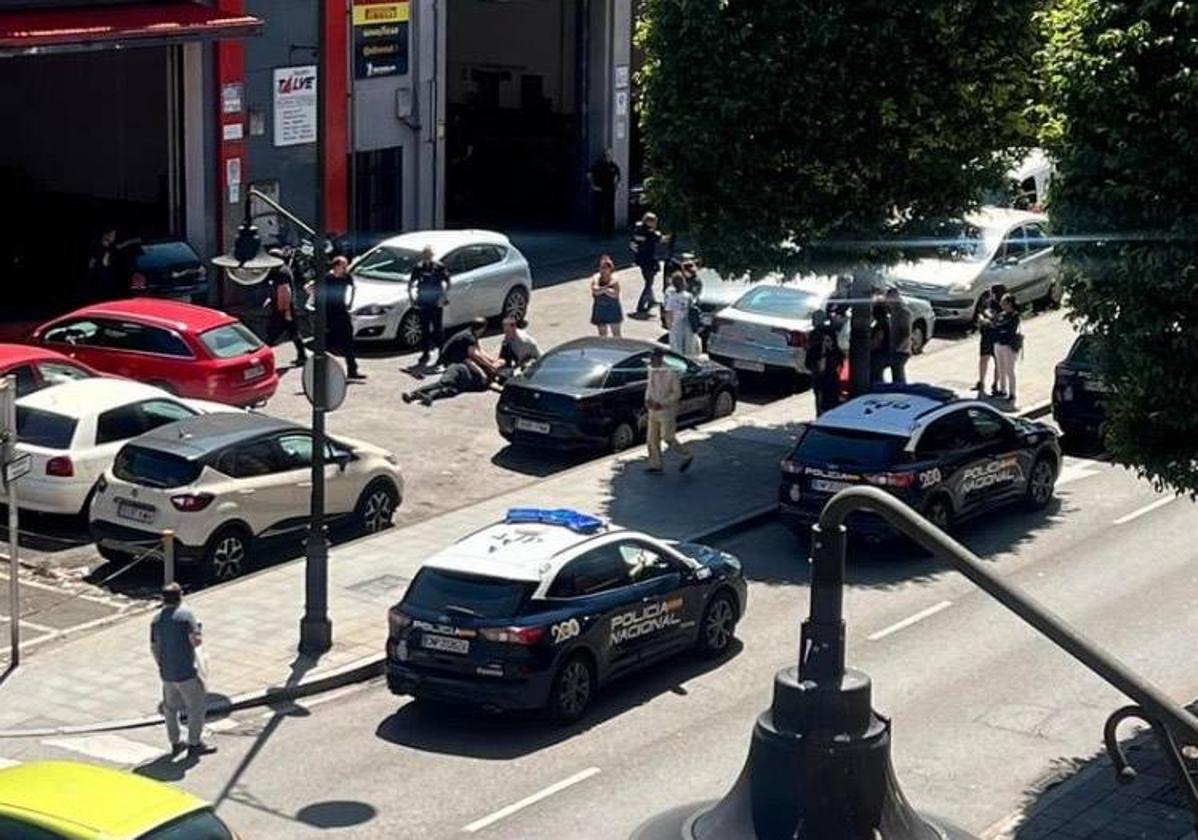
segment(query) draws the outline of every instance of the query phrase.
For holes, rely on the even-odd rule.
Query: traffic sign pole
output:
[[[16,437],[16,378],[8,375],[0,384],[0,430],[4,438],[3,454],[4,478],[8,511],[7,522],[9,541],[9,614],[11,651],[9,669],[15,668],[19,663],[20,628],[20,606],[18,549],[19,533],[17,494],[17,480],[10,480],[9,465],[17,460]]]

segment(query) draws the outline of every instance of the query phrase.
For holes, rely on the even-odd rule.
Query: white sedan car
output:
[[[733,304],[719,310],[713,319],[707,350],[711,360],[739,370],[754,372],[782,369],[803,374],[808,373],[805,362],[809,335],[812,328],[812,315],[818,310],[826,310],[836,287],[831,278],[817,278],[782,284],[771,282],[753,286]],[[922,299],[903,296],[902,299],[912,316],[912,352],[920,354],[935,331],[935,315],[930,304]]]
[[[32,456],[31,470],[16,485],[19,508],[51,513],[77,515],[86,512],[87,503],[100,476],[110,466],[118,450],[127,440],[159,426],[199,414],[243,411],[224,404],[177,397],[161,389],[131,380],[97,377],[60,384],[31,393],[16,401],[18,451]]]
[[[525,316],[531,299],[532,280],[528,261],[504,234],[482,230],[445,230],[409,233],[387,239],[355,260],[350,269],[354,279],[354,297],[351,307],[355,341],[398,342],[404,349],[419,346],[422,337],[418,315],[409,297],[408,284],[412,270],[425,246],[432,247],[435,258],[444,264],[451,277],[448,301],[443,314],[443,324],[446,329],[466,323],[478,317]]]
[[[149,432],[126,444],[100,481],[90,507],[90,527],[101,555],[116,560],[136,546],[157,540],[165,528],[176,534],[176,559],[198,564],[201,576],[209,583],[234,578],[252,566],[257,550],[270,541],[303,535],[309,520],[314,439],[310,430],[283,420],[252,413],[195,417]],[[394,455],[368,444],[341,438],[326,442],[325,507],[329,520],[348,519],[362,532],[374,533],[390,526],[403,494],[403,481]]]

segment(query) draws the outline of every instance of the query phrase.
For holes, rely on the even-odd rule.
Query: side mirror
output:
[[[347,451],[337,450],[334,454],[332,459],[334,463],[336,463],[341,472],[345,471],[349,462],[353,460],[353,454]]]

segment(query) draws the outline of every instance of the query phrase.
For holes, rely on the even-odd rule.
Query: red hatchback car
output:
[[[86,365],[48,348],[17,344],[0,343],[0,378],[11,375],[16,377],[17,396],[21,397],[45,387],[69,381],[100,376],[99,372]]]
[[[137,298],[89,305],[38,327],[33,334],[33,340],[103,372],[158,386],[179,396],[217,401],[240,406],[256,405],[266,401],[277,390],[278,380],[273,352],[236,318],[216,310],[180,302],[150,298]]]

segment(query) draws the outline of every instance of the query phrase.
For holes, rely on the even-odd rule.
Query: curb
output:
[[[359,659],[291,686],[273,687],[247,692],[221,701],[208,709],[207,720],[218,719],[236,711],[300,699],[371,679],[384,672],[385,656],[380,654]],[[149,727],[161,724],[164,719],[160,713],[144,717],[89,724],[22,730],[0,730],[0,740],[90,734]],[[775,515],[778,506],[773,503],[731,517],[701,531],[683,537],[682,541],[707,541],[723,539],[741,533],[767,521]],[[1051,414],[1051,400],[1045,400],[1022,409],[1017,416],[1027,419],[1036,419]]]

